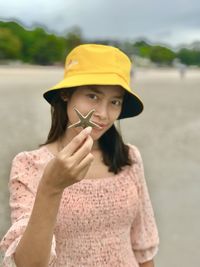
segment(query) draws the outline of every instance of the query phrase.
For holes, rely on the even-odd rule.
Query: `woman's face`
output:
[[[68,100],[67,103],[67,114],[69,121],[68,126],[75,123],[79,121],[79,119],[74,109],[75,108],[79,110],[85,117],[91,109],[96,109],[92,116],[91,120],[97,124],[101,127],[101,129],[94,127],[91,134],[93,140],[97,140],[110,128],[121,113],[124,93],[124,90],[120,86],[106,85],[100,86],[100,85],[88,86],[82,86],[78,87]],[[81,130],[80,126],[76,128],[71,128],[68,130],[75,130],[78,134]]]

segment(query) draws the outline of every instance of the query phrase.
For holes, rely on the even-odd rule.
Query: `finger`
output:
[[[77,150],[83,143],[84,141],[91,132],[92,131],[92,127],[88,127],[84,129],[76,136],[75,136],[69,144],[63,148],[62,153],[66,154],[64,155],[66,156],[70,156],[74,154]]]
[[[78,166],[77,169],[77,174],[78,172],[77,179],[79,180],[83,179],[85,176],[92,163],[94,159],[94,157],[90,152],[81,162]]]
[[[92,148],[93,144],[93,138],[92,140],[91,136],[87,136],[87,138],[84,143],[71,157],[71,159],[76,165],[80,163],[90,152]]]

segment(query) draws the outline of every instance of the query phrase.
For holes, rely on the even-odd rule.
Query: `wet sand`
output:
[[[155,259],[157,267],[174,267],[199,266],[199,250],[200,244],[199,233],[200,217],[199,210],[200,196],[199,192],[200,184],[200,91],[200,70],[188,70],[185,77],[181,79],[177,70],[167,69],[153,69],[147,70],[137,69],[134,75],[133,87],[143,100],[145,107],[144,112],[138,117],[121,121],[121,130],[126,142],[134,144],[139,147],[143,158],[146,177],[160,234],[160,245],[159,252]],[[44,91],[59,81],[63,75],[63,69],[52,67],[10,67],[0,66],[0,114],[1,128],[0,135],[1,139],[0,168],[0,239],[10,225],[9,215],[7,182],[8,183],[11,161],[16,154],[21,151],[34,149],[47,138],[50,122],[50,107],[41,97]]]

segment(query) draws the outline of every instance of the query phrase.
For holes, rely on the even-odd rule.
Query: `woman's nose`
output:
[[[99,104],[101,105],[97,105],[95,108],[94,116],[96,116],[100,117],[101,120],[104,120],[108,118],[108,114],[107,105],[105,104]]]

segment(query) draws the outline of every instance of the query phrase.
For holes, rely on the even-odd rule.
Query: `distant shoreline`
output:
[[[44,69],[64,69],[64,65],[59,64],[57,65],[41,65],[21,63],[14,63],[2,64],[0,61],[0,67],[1,69],[5,68],[14,69],[39,69],[37,68]],[[150,70],[148,69],[155,70],[177,70],[178,68],[179,67],[169,66],[137,66],[133,64],[133,68],[141,70]],[[186,66],[186,69],[189,70],[200,70],[200,67],[196,66]]]

